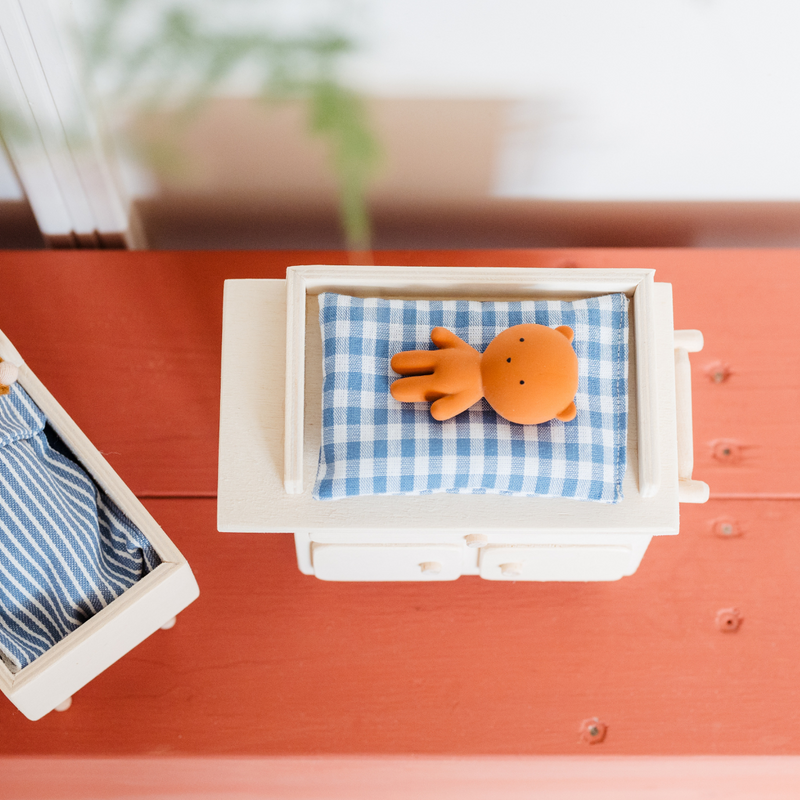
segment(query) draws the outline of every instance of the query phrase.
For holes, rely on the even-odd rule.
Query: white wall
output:
[[[356,33],[364,49],[347,64],[346,75],[360,90],[379,97],[464,97],[513,99],[506,134],[496,156],[495,194],[507,197],[574,200],[800,200],[800,159],[795,155],[800,137],[800,0],[274,0],[268,3],[233,0],[225,4],[195,0],[188,5],[214,26],[261,25],[286,30],[332,24]],[[182,0],[147,0],[130,26],[131,36],[146,37],[153,10]],[[249,85],[245,72],[230,87],[231,94],[247,94]],[[101,0],[75,0],[78,13]]]
[[[370,48],[352,64],[351,77],[366,91],[377,94],[507,97],[521,101],[511,116],[505,148],[498,158],[496,193],[503,196],[581,200],[800,200],[800,159],[796,155],[800,134],[800,4],[795,0],[367,0],[362,28]]]

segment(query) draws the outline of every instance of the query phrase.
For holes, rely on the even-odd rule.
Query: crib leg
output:
[[[172,617],[171,619],[164,623],[161,627],[162,630],[169,630],[175,626],[176,622],[176,617]]]
[[[55,707],[54,711],[62,712],[67,710],[71,707],[73,698],[70,696],[63,701]]]

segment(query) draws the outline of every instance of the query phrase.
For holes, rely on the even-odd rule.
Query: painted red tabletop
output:
[[[78,693],[71,709],[31,723],[0,697],[0,756],[28,755],[545,754],[584,754],[577,730],[582,719],[597,716],[610,726],[599,751],[609,754],[800,753],[793,716],[800,694],[800,593],[800,427],[795,418],[800,379],[795,289],[800,290],[800,251],[575,250],[523,251],[378,252],[378,264],[449,266],[649,267],[674,289],[675,327],[702,329],[707,347],[692,357],[696,477],[711,485],[712,500],[705,506],[682,506],[681,535],[654,540],[637,574],[611,584],[497,584],[470,577],[439,584],[327,584],[298,573],[290,535],[219,534],[215,527],[222,293],[226,278],[281,278],[291,264],[347,263],[347,254],[331,252],[1,252],[0,326],[41,379],[143,501],[191,562],[201,587],[201,598],[180,616],[176,628],[154,635]],[[745,619],[738,632],[721,633],[714,624],[718,610],[734,606]],[[729,521],[734,535],[719,535],[719,520]]]

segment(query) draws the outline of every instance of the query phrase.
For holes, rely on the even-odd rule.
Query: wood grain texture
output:
[[[712,498],[706,506],[682,506],[680,536],[655,539],[636,575],[608,585],[500,584],[469,577],[434,585],[332,584],[301,575],[289,535],[218,534],[214,499],[148,499],[145,504],[192,565],[201,588],[201,598],[181,614],[174,630],[156,633],[77,694],[71,710],[30,723],[8,703],[0,704],[3,755],[159,756],[379,754],[800,754],[794,716],[800,697],[800,593],[800,501],[757,499],[765,494],[800,498],[800,429],[793,416],[800,384],[800,351],[795,324],[800,256],[796,251],[526,251],[379,253],[375,260],[385,264],[653,267],[658,281],[673,283],[676,328],[699,328],[705,336],[705,350],[691,358],[695,449],[694,476],[711,484]],[[1,326],[62,405],[139,495],[211,495],[215,488],[222,283],[225,277],[282,277],[288,264],[342,262],[343,253],[2,253]],[[590,746],[578,741],[580,721],[596,716],[609,725],[604,743]],[[745,620],[736,633],[721,633],[714,624],[718,610],[737,607]],[[705,371],[725,372],[729,375],[717,383]]]
[[[213,500],[153,500],[146,504],[191,563],[201,588],[201,597],[180,616],[174,629],[156,633],[77,694],[71,710],[30,723],[8,704],[0,705],[3,754],[160,755],[425,754],[800,754],[793,717],[800,695],[800,651],[795,622],[800,614],[800,597],[794,590],[800,558],[800,507],[792,501],[710,501],[708,505],[684,507],[682,534],[655,540],[636,574],[613,584],[501,584],[472,577],[436,584],[341,584],[319,581],[299,573],[289,535],[216,534]],[[605,742],[590,747],[578,741],[579,722],[595,715],[610,726]],[[721,633],[714,624],[718,609],[739,607],[745,620],[737,633]],[[743,535],[723,540],[712,532],[713,519],[736,518]]]

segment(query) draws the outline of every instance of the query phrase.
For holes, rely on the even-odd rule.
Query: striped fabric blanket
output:
[[[48,426],[44,415],[19,384],[14,384],[9,394],[0,397],[0,657],[13,673],[19,671],[116,598],[157,565],[160,560],[148,541],[75,461],[68,450]]]

